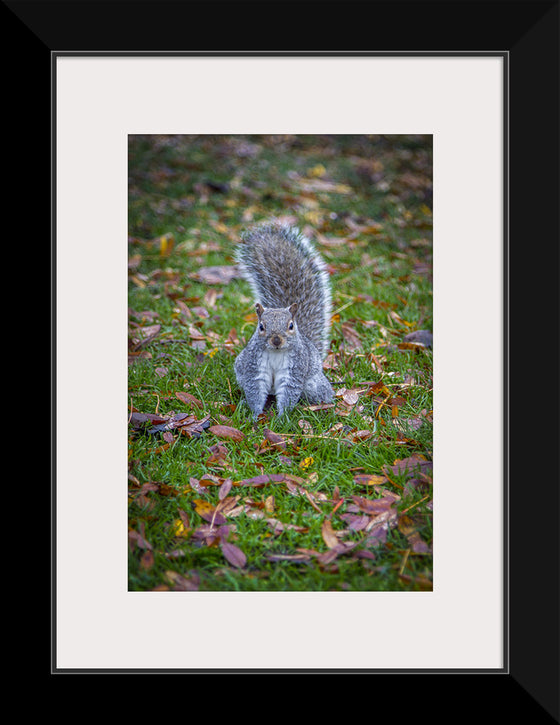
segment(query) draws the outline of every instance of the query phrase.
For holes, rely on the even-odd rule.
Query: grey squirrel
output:
[[[247,345],[237,357],[234,366],[236,377],[255,419],[262,413],[269,394],[275,394],[277,414],[291,409],[301,397],[311,403],[331,402],[335,394],[323,371],[322,362],[328,351],[332,304],[329,278],[325,264],[308,239],[295,228],[270,221],[254,227],[242,235],[242,242],[236,250],[236,260],[253,293],[258,320],[256,330]]]

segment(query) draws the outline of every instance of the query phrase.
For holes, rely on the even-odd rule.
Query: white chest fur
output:
[[[286,380],[289,376],[289,356],[286,350],[268,350],[263,354],[261,366],[258,377],[266,386],[269,393],[276,395],[283,386]]]

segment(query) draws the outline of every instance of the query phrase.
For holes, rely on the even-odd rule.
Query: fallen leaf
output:
[[[339,516],[347,525],[348,529],[355,531],[359,531],[364,529],[370,521],[370,517],[365,514],[360,514],[346,513]]]
[[[385,471],[391,471],[395,474],[406,473],[410,475],[417,471],[423,473],[427,471],[431,471],[433,464],[432,462],[427,460],[424,456],[418,454],[402,459],[398,459],[394,461],[394,465],[390,466],[384,466]]]
[[[329,549],[331,549],[339,544],[339,540],[333,528],[330,520],[325,519],[322,525],[321,531],[322,537],[325,543]]]
[[[132,412],[129,417],[129,424],[135,429],[141,429],[147,426],[147,424],[167,424],[168,419],[159,415],[139,412]]]
[[[358,390],[354,389],[350,389],[345,391],[341,397],[345,404],[349,406],[354,406],[359,400],[359,394]]]
[[[279,450],[285,449],[287,444],[287,438],[284,436],[273,432],[266,428],[265,428],[263,432],[265,438],[271,445]]]
[[[360,485],[370,486],[377,485],[381,485],[387,482],[386,477],[378,474],[356,474],[353,479],[355,484]]]
[[[242,568],[246,566],[247,558],[240,548],[229,542],[222,542],[220,545],[223,555],[229,563],[238,568]]]
[[[266,522],[271,528],[274,534],[279,534],[286,530],[293,530],[299,532],[307,532],[309,528],[292,524],[285,524],[277,519],[273,518],[267,518]]]
[[[221,486],[224,479],[221,478],[212,474],[206,473],[208,474],[203,474],[203,476],[199,479],[198,484],[203,487],[214,486]]]
[[[307,561],[311,558],[310,554],[302,553],[296,554],[272,554],[265,556],[265,560],[276,562],[282,561],[301,562]]]
[[[189,578],[183,576],[174,571],[170,570],[165,572],[165,576],[172,585],[175,591],[197,591],[199,587],[199,577],[195,574]]]
[[[222,465],[226,460],[228,451],[226,447],[221,444],[217,444],[209,447],[210,455],[206,462],[206,465]]]
[[[208,284],[216,285],[223,284],[227,284],[234,278],[239,276],[239,269],[235,266],[230,266],[224,265],[222,266],[218,266],[202,267],[196,272],[189,275],[191,279]]]
[[[145,550],[140,559],[140,567],[144,570],[149,570],[154,565],[155,559],[153,551],[148,549],[149,550]]]
[[[244,479],[236,483],[235,485],[240,486],[252,486],[259,487],[264,486],[270,483],[275,483],[282,482],[286,480],[286,474],[263,474],[249,479]]]
[[[352,496],[351,499],[358,510],[371,516],[375,516],[382,513],[389,511],[400,498],[387,493],[386,495],[379,499],[372,499],[356,496]],[[350,506],[348,510],[352,510]]]
[[[181,519],[178,519],[173,523],[172,534],[175,537],[185,537],[190,536],[191,530],[188,524]]]
[[[207,501],[200,499],[196,499],[193,501],[194,511],[206,521],[215,524],[224,524],[226,521],[225,517],[217,511],[213,505]]]
[[[403,319],[396,311],[392,310],[387,315],[393,320],[399,324],[409,327],[413,326],[414,323],[409,322]]]
[[[416,521],[411,517],[405,514],[401,514],[398,518],[398,529],[406,538],[409,543],[411,550],[415,553],[429,553],[430,549],[428,545],[421,537],[417,529],[418,526]]]
[[[204,403],[191,394],[186,392],[181,391],[177,391],[175,394],[178,399],[187,404],[193,405],[197,407],[202,408]]]
[[[230,439],[236,441],[242,441],[245,437],[243,433],[239,430],[235,428],[229,426],[223,425],[217,425],[209,426],[208,431],[220,438]]]
[[[232,486],[232,480],[228,478],[224,480],[224,481],[220,487],[218,493],[218,497],[221,502],[226,498],[230,491]]]
[[[397,515],[396,511],[392,510],[389,510],[371,519],[370,521],[364,529],[368,534],[364,542],[365,545],[370,547],[379,545],[386,542],[389,529],[394,527],[396,525]]]
[[[326,552],[320,554],[317,558],[320,564],[324,565],[332,563],[337,558],[342,555],[349,553],[357,546],[359,542],[348,542],[346,543],[338,543]]]
[[[145,539],[143,535],[134,530],[128,531],[129,544],[133,547],[135,545],[143,549],[147,549],[151,550],[153,548],[151,544]]]
[[[417,330],[404,336],[403,341],[405,343],[415,343],[420,345],[424,347],[433,347],[433,334],[428,330]]]
[[[212,547],[226,541],[230,534],[232,529],[229,525],[219,525],[205,524],[198,527],[193,531],[192,536],[193,540],[197,541],[201,541],[208,547]]]
[[[152,325],[143,327],[139,327],[134,330],[134,335],[131,340],[129,347],[130,351],[135,351],[148,344],[158,335],[161,329],[161,325],[159,324]]]

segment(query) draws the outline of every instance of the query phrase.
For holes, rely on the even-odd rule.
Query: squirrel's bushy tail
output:
[[[295,228],[274,222],[254,226],[242,235],[242,244],[237,248],[236,259],[245,278],[249,282],[256,301],[265,307],[278,308],[287,307],[296,301],[298,308],[295,319],[301,334],[311,340],[324,356],[328,352],[330,341],[330,326],[332,307],[329,277],[325,264],[309,240]]]

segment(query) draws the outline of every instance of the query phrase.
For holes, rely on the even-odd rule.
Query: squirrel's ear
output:
[[[291,312],[292,317],[294,316],[298,308],[298,307],[297,303],[293,303],[289,308],[290,314]]]
[[[255,307],[258,317],[260,318],[264,310],[264,309],[261,304],[257,302],[255,305]]]

